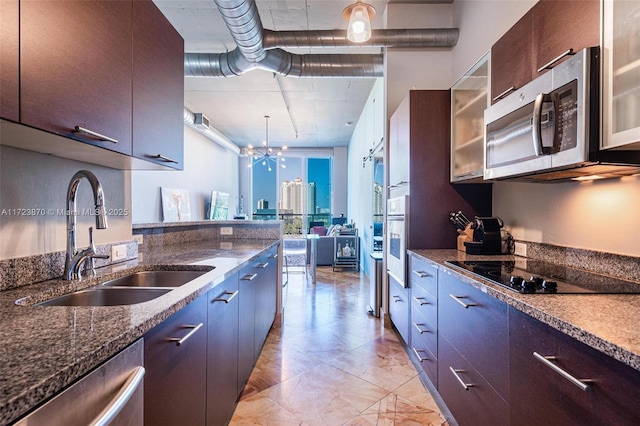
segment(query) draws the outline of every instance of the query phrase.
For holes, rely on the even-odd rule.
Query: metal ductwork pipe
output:
[[[317,54],[298,55],[279,49],[272,49],[267,51],[265,58],[257,63],[249,63],[235,50],[224,54],[185,53],[185,77],[214,77],[221,78],[241,75],[248,71],[257,68],[285,76],[304,78],[334,78],[338,77],[347,78],[370,78],[383,76],[383,55]]]
[[[241,152],[240,148],[229,139],[217,130],[211,127],[195,124],[195,118],[194,113],[184,106],[184,123],[189,127],[225,148],[233,152],[238,156]]]
[[[263,47],[263,29],[260,17],[254,0],[214,0],[239,50],[247,61],[252,62],[259,62],[265,57],[266,53]]]
[[[265,49],[282,48],[314,48],[343,47],[374,47],[407,48],[448,47],[456,46],[459,36],[459,28],[441,28],[439,29],[391,29],[373,30],[371,38],[367,42],[357,43],[352,42],[347,39],[345,30],[321,30],[299,31],[278,31],[264,30],[263,45]]]

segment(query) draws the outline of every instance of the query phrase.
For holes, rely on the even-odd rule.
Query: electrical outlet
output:
[[[526,243],[516,242],[515,243],[515,248],[514,253],[516,256],[527,257],[527,247]]]
[[[220,230],[220,235],[233,235],[233,228],[231,227],[221,227]]]
[[[126,244],[122,244],[118,245],[115,245],[111,247],[111,261],[113,262],[121,260],[126,259],[127,255],[127,248]]]
[[[134,234],[133,236],[133,240],[139,245],[143,245],[144,243],[144,239],[143,235],[139,234]]]

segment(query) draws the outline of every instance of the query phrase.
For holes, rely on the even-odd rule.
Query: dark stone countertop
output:
[[[474,256],[455,250],[410,250],[410,252],[434,263],[440,268],[466,283],[490,295],[593,348],[640,371],[640,329],[637,325],[640,315],[640,295],[632,294],[566,294],[550,295],[522,294],[504,288],[463,270],[444,264],[448,260],[513,260],[514,256],[505,255],[499,256]]]
[[[139,253],[139,259],[98,269],[98,277],[70,283],[57,279],[0,292],[0,395],[0,424],[10,423],[23,415],[40,403],[54,395],[139,338],[146,332],[212,288],[267,249],[276,244],[279,240],[242,240],[228,241],[211,240],[155,247]],[[175,269],[179,266],[208,272],[189,283],[151,301],[134,305],[97,307],[55,307],[30,305],[137,271],[155,269]],[[14,302],[24,298],[22,307]]]

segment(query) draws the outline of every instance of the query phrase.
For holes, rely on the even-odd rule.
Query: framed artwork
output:
[[[163,214],[163,222],[171,222],[190,221],[191,219],[189,196],[188,190],[180,189],[161,188],[161,194]]]

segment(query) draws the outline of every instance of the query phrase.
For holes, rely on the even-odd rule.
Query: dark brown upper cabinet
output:
[[[0,118],[11,120],[17,122],[19,119],[19,4],[18,0],[2,0],[0,3]]]
[[[600,6],[598,0],[569,0],[565,1],[547,0],[540,0],[502,37],[491,48],[491,94],[492,104],[523,86],[567,58],[570,50],[577,52],[587,47],[600,45]]]
[[[183,72],[184,43],[182,38],[151,0],[138,0],[133,2],[133,156],[177,169],[183,169],[183,143],[184,133],[183,129],[184,81]]]
[[[110,1],[81,1],[21,0],[20,8],[20,120],[23,124],[117,152],[132,155],[132,91],[131,86],[132,64],[132,2],[124,0]]]

